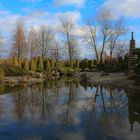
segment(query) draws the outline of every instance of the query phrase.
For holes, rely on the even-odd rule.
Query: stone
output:
[[[31,77],[32,76],[25,75],[25,77],[24,75],[20,81],[22,83],[26,83],[30,81]]]

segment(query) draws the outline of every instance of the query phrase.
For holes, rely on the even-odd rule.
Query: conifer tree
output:
[[[29,71],[29,63],[27,58],[25,58],[24,67],[25,70]]]
[[[22,68],[21,59],[19,57],[18,64],[19,62],[19,67]]]
[[[51,64],[49,59],[47,59],[46,64],[46,69],[50,69],[51,68]]]
[[[55,66],[55,62],[52,58],[51,60],[51,67],[54,68]]]
[[[1,82],[4,78],[5,74],[2,68],[0,68],[0,80]]]
[[[31,59],[30,69],[31,71],[35,71],[36,70],[35,63],[33,59]]]
[[[18,66],[19,66],[18,61],[16,55],[13,59],[13,65]]]
[[[42,56],[40,56],[38,60],[38,69],[43,70],[44,70],[44,66]]]
[[[80,69],[78,68],[80,67],[79,64],[80,64],[78,60],[76,62],[76,68]]]
[[[0,59],[0,64],[2,64],[2,59]]]

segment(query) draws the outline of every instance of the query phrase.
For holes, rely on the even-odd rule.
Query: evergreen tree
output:
[[[16,55],[13,59],[13,65],[18,66],[19,66],[18,61]]]
[[[44,70],[44,66],[42,56],[40,56],[38,60],[38,69],[40,70]]]
[[[0,59],[0,64],[2,64],[2,59]]]
[[[84,61],[85,68],[88,68],[88,60],[86,58]]]
[[[50,61],[52,69],[53,68],[55,68],[55,60],[51,59]]]
[[[135,73],[134,79],[137,84],[140,84],[140,50],[138,47],[136,50],[135,48],[134,54],[138,55],[137,56],[137,59],[135,60],[135,64],[134,75]]]
[[[19,62],[19,67],[22,68],[21,59],[19,57],[18,64]]]
[[[35,71],[36,70],[35,63],[33,59],[31,59],[30,69],[31,71]]]
[[[80,69],[78,68],[80,68],[80,64],[78,60],[76,62],[76,68]]]
[[[25,58],[24,67],[25,70],[29,71],[29,63],[27,58]]]
[[[5,74],[3,70],[3,69],[0,68],[0,80],[1,82],[4,78]]]
[[[47,59],[46,62],[46,70],[51,68],[51,64],[49,59]]]

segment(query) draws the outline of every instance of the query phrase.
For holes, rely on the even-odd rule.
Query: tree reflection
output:
[[[93,92],[90,99],[90,103],[88,101],[87,104],[87,109],[90,113],[88,121],[88,124],[92,127],[96,125],[96,123],[102,124],[98,126],[102,127],[101,128],[102,133],[103,132],[106,130],[107,132],[107,127],[111,126],[112,123],[116,124],[119,127],[123,127],[123,114],[128,110],[127,108],[128,102],[127,97],[124,91],[124,90],[117,89],[112,87],[108,87],[98,86],[96,88],[94,87],[91,91],[94,89],[96,89],[94,93]],[[90,105],[90,108],[89,106]],[[96,118],[98,119],[95,119]]]
[[[72,124],[74,120],[73,116],[74,102],[76,94],[76,84],[73,82],[67,82],[66,84],[68,88],[68,98],[64,106],[65,106],[65,112],[63,114],[63,119],[62,120],[63,124]]]
[[[129,104],[128,109],[129,107],[129,122],[131,126],[131,131],[133,131],[134,123],[136,122],[140,123],[140,96],[139,91],[135,91],[135,93],[134,91],[132,95],[131,93],[128,97]]]
[[[15,109],[15,114],[19,122],[19,123],[24,120],[25,109],[26,109],[28,99],[27,94],[24,93],[28,93],[26,91],[27,89],[26,88],[24,89],[23,90],[14,92],[13,99],[14,97]]]
[[[114,125],[119,129],[124,128],[124,120],[126,120],[126,117],[129,113],[129,122],[131,125],[131,131],[133,130],[133,126],[135,122],[140,122],[140,96],[138,92],[129,94],[129,92],[119,88],[108,86],[95,85],[87,82],[79,81],[79,79],[71,78],[67,78],[58,80],[50,81],[46,81],[42,83],[28,86],[26,86],[17,90],[17,87],[12,89],[12,94],[11,96],[13,104],[12,108],[15,118],[14,118],[18,123],[23,122],[27,120],[33,125],[37,124],[40,126],[45,126],[52,122],[58,125],[62,124],[64,126],[71,126],[82,125],[87,128],[95,131],[97,127],[100,132],[105,135],[111,131],[113,131],[112,128]],[[4,115],[4,109],[6,109],[2,100],[0,97],[0,114]]]

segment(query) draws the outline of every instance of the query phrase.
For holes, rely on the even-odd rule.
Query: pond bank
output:
[[[5,85],[9,84],[7,85],[12,84],[17,85],[26,84],[30,84],[28,85],[32,84],[36,84],[44,81],[44,79],[42,78],[35,78],[29,77],[29,78],[25,76],[11,76],[9,77],[5,77],[3,81],[3,82]]]
[[[140,85],[135,85],[134,81],[133,80],[129,80],[127,75],[124,73],[108,73],[108,74],[100,72],[78,72],[80,73],[76,73],[73,77],[78,77],[82,79],[84,81],[90,84],[96,84],[100,85],[113,86],[132,89],[136,89],[140,90]],[[26,84],[31,85],[29,84],[34,84],[42,82],[46,79],[42,78],[35,78],[29,77],[29,78],[25,76],[13,76],[11,77],[5,77],[3,81],[3,83],[7,85],[8,84],[12,84],[17,85]]]
[[[140,90],[140,85],[135,85],[135,84],[134,80],[129,80],[127,75],[124,73],[114,73],[104,74],[100,72],[83,72],[78,74],[80,76],[81,76],[84,81],[84,75],[85,77],[86,75],[85,79],[86,78],[88,83],[92,83],[101,85],[114,86],[125,88],[136,89]]]

